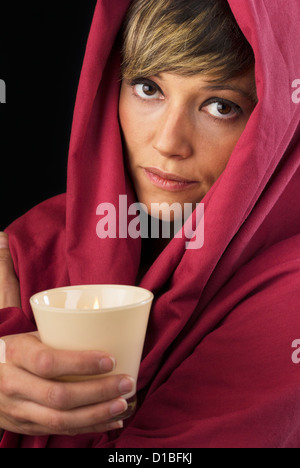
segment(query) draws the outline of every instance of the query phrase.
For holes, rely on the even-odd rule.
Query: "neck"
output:
[[[173,223],[171,223],[170,230],[171,235],[167,239],[164,235],[163,225],[167,226],[165,222],[159,221],[160,228],[158,237],[151,237],[151,219],[149,216],[149,221],[148,225],[149,227],[148,238],[142,238],[142,244],[141,257],[139,271],[137,279],[138,284],[147,272],[155,261],[170,242],[173,237]]]

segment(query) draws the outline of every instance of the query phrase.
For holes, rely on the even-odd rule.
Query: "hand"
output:
[[[6,234],[0,231],[0,308],[11,307],[21,307],[20,293],[19,284],[14,271],[12,259],[10,254],[8,242],[8,238]],[[0,441],[4,432],[0,428]]]
[[[20,290],[19,283],[15,273],[13,263],[9,249],[8,240],[8,236],[4,233],[0,232],[0,308],[13,307],[21,307]]]
[[[34,435],[72,435],[104,432],[122,427],[122,422],[118,420],[127,409],[127,402],[122,396],[132,391],[134,383],[132,378],[122,375],[107,376],[99,379],[76,382],[65,382],[53,380],[65,375],[91,375],[110,372],[114,366],[114,360],[105,353],[91,351],[87,352],[62,351],[49,348],[41,343],[36,333],[3,337],[6,349],[6,364],[0,364],[0,428],[21,434]]]

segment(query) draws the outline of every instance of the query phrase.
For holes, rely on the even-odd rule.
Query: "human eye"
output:
[[[148,79],[144,79],[140,78],[142,79],[137,79],[132,81],[131,84],[132,89],[135,96],[143,100],[160,100],[164,98],[163,94],[161,90],[157,84],[153,81]]]
[[[231,101],[220,98],[212,98],[203,104],[200,109],[203,110],[212,116],[213,118],[221,120],[227,120],[236,118],[243,113],[241,107]]]

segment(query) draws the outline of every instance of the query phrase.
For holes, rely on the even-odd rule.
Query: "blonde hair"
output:
[[[133,0],[124,24],[123,45],[122,77],[129,80],[139,77],[151,76],[164,72],[169,72],[184,75],[194,75],[200,73],[208,74],[227,80],[244,72],[254,63],[254,56],[252,48],[241,31],[230,9],[227,0]]]

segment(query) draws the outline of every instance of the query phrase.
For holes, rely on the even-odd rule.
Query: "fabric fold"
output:
[[[299,304],[300,236],[299,202],[300,198],[300,106],[292,98],[294,80],[300,77],[300,3],[296,0],[229,0],[229,4],[243,32],[253,48],[256,60],[255,75],[259,102],[233,152],[226,169],[202,201],[205,209],[205,240],[202,248],[194,251],[185,248],[185,239],[173,239],[139,284],[155,293],[155,299],[151,313],[138,384],[139,407],[135,416],[126,422],[124,430],[112,433],[72,437],[30,437],[5,434],[0,446],[129,448],[134,447],[300,447],[299,369],[291,360],[291,345],[300,330]],[[118,116],[120,84],[120,29],[130,1],[98,0],[88,41],[75,108],[69,155],[67,193],[40,204],[6,229],[16,270],[20,279],[23,313],[18,309],[0,310],[0,335],[32,331],[34,323],[28,300],[35,292],[59,286],[96,283],[135,284],[141,253],[141,239],[122,238],[100,239],[97,235],[97,207],[102,203],[109,203],[116,207],[117,220],[122,214],[119,205],[119,195],[126,195],[128,206],[137,200],[124,163],[123,145]]]

